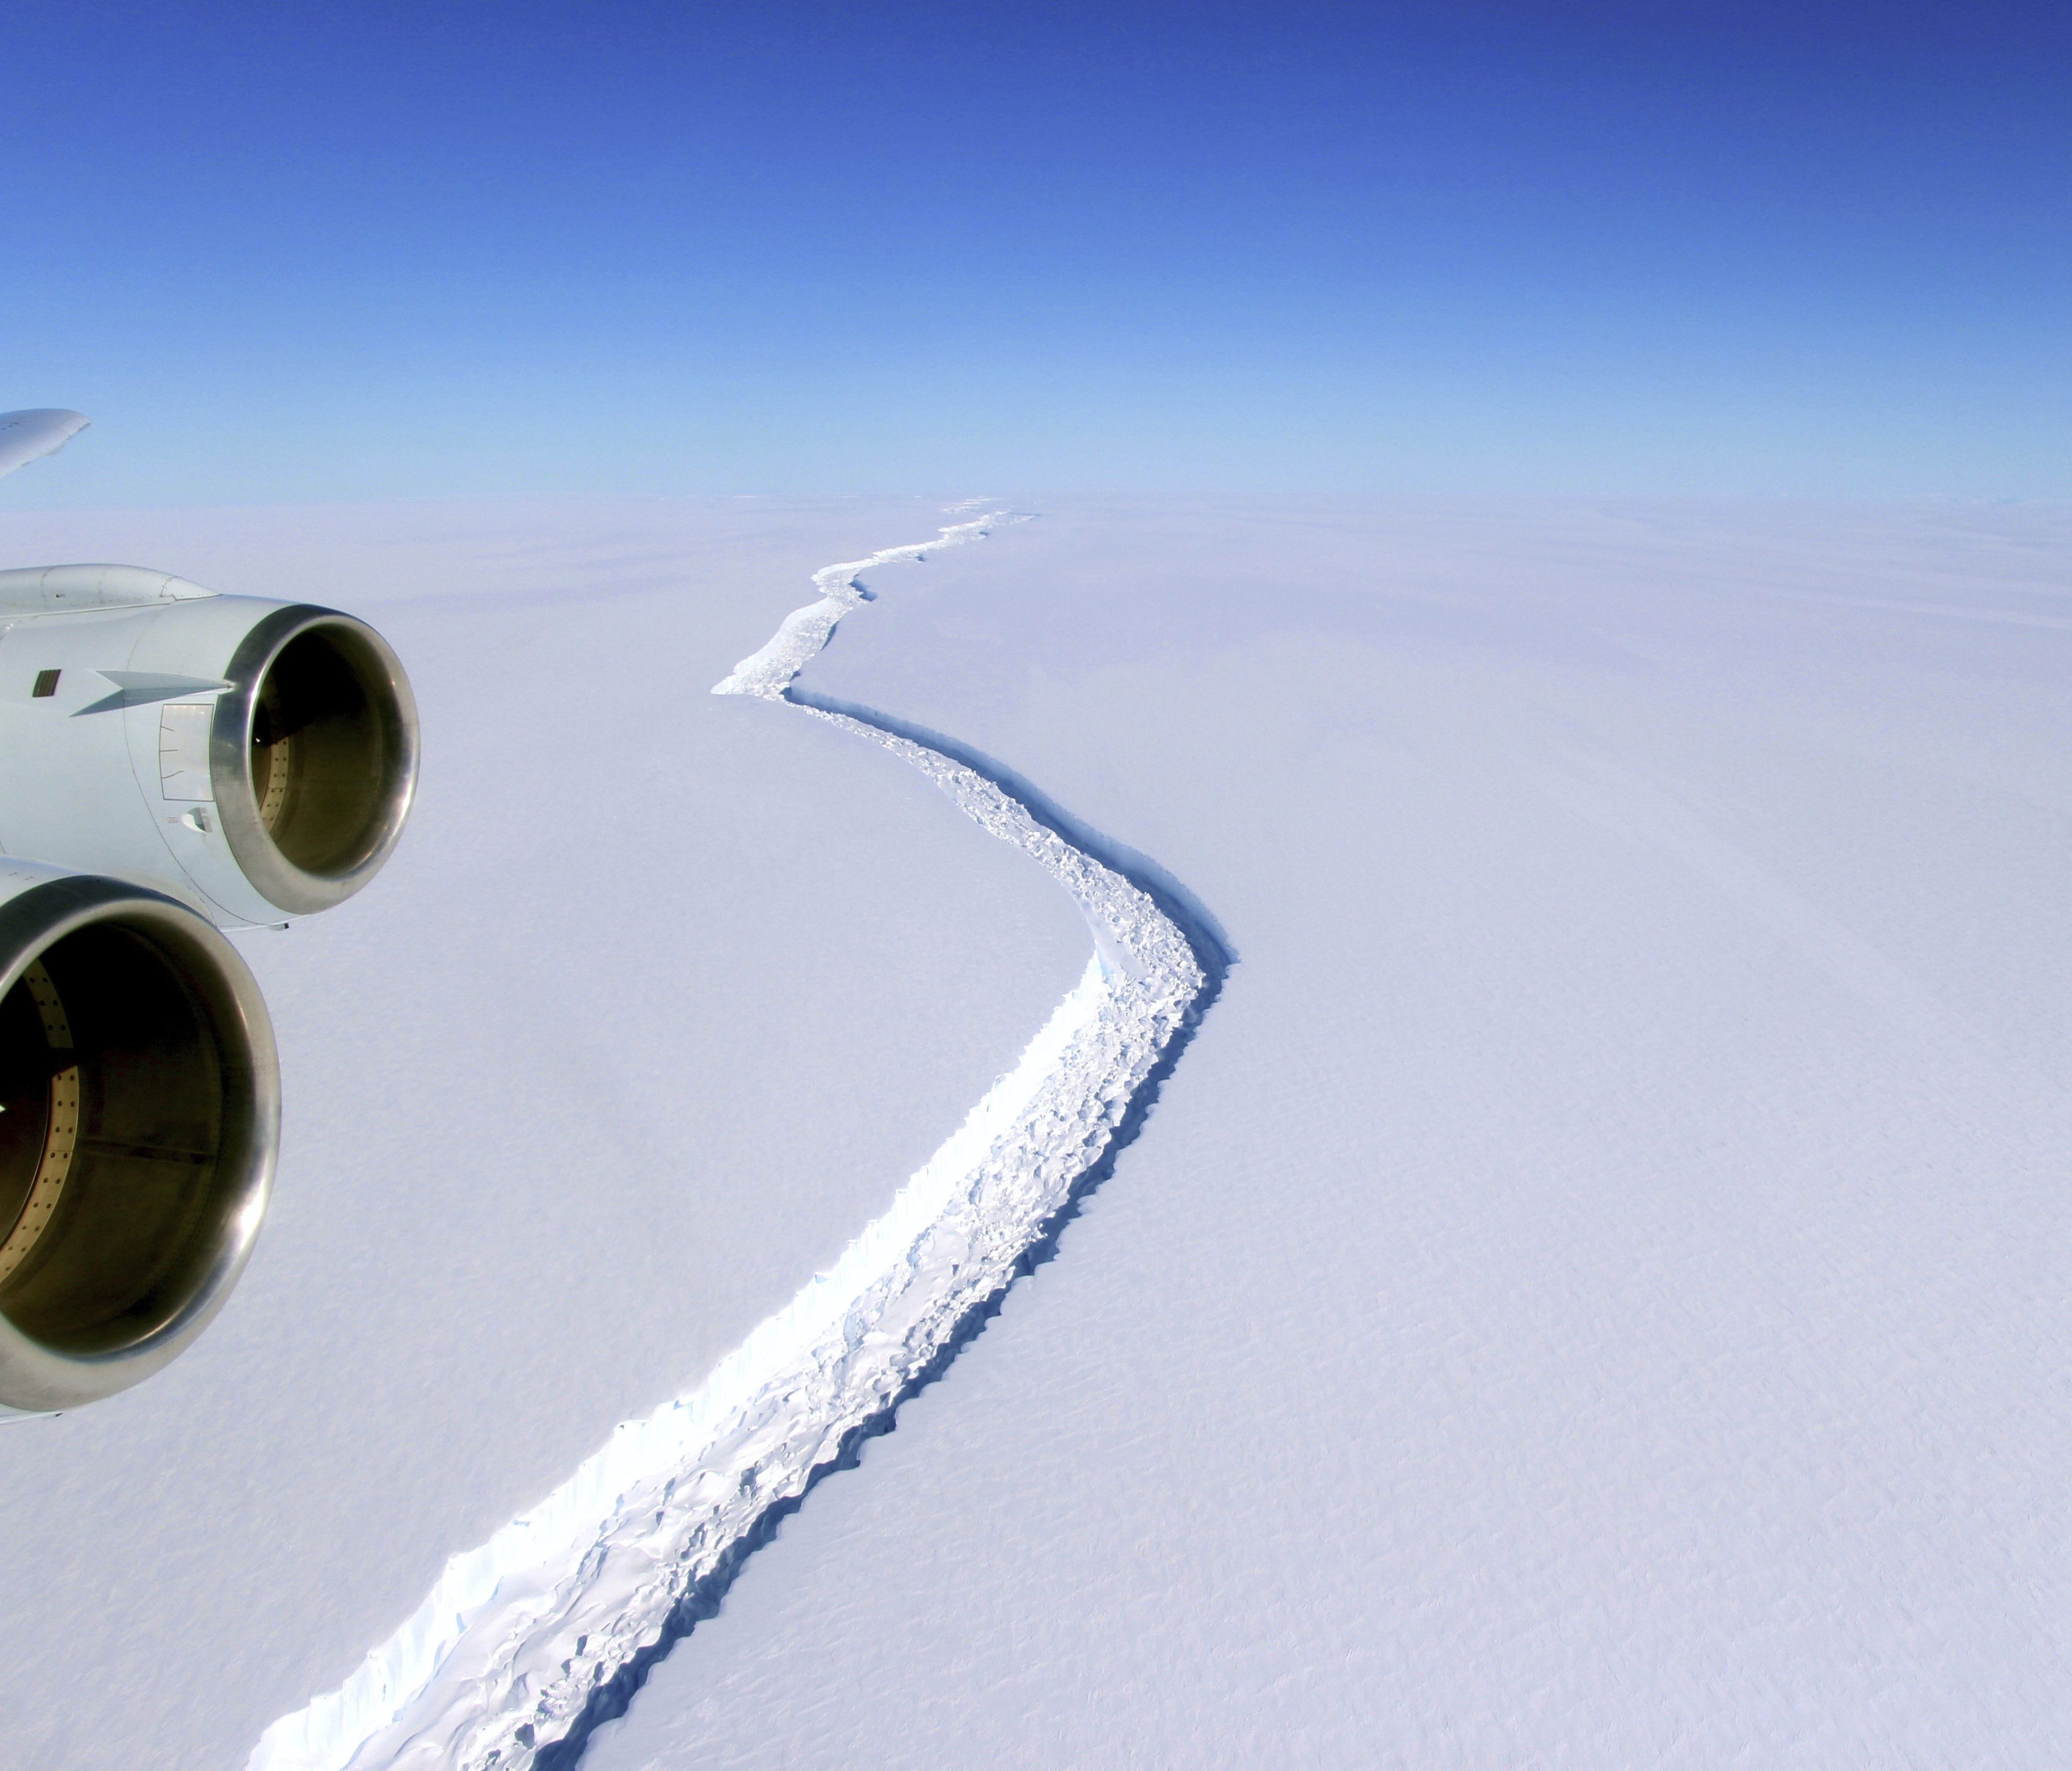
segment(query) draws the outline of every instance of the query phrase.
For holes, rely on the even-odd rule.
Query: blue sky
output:
[[[6,10],[3,406],[71,405],[97,422],[68,452],[0,487],[5,504],[294,500],[471,494],[1131,490],[1765,493],[2037,497],[2072,494],[2072,11],[2060,5],[1068,6],[483,5],[119,6],[73,0]]]

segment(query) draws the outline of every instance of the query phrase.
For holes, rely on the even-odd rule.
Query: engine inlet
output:
[[[126,1387],[162,1366],[191,1341],[220,1305],[247,1257],[265,1208],[278,1140],[278,1079],[270,1028],[249,971],[220,934],[189,910],[157,894],[93,876],[60,876],[0,902],[0,1407],[39,1411],[78,1406]]]
[[[211,737],[210,771],[225,838],[245,876],[268,901],[290,914],[310,913],[339,903],[363,887],[388,857],[407,817],[416,783],[419,735],[414,701],[399,660],[376,631],[345,614],[296,605],[269,614],[248,634],[225,673],[232,687],[218,697]]]

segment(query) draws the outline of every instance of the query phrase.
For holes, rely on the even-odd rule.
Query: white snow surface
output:
[[[274,1221],[225,1317],[165,1376],[97,1409],[0,1432],[10,1572],[0,1763],[233,1767],[273,1721],[344,1685],[439,1580],[638,1420],[708,1380],[855,1243],[1001,1072],[1041,1078],[1129,956],[1084,975],[1087,926],[1046,871],[980,834],[928,781],[1033,783],[1071,824],[1212,911],[1238,962],[1122,1161],[989,1323],[847,1470],[819,1485],[584,1754],[585,1771],[770,1766],[2058,1766],[2072,1751],[2072,1548],[2062,1528],[2071,1262],[2072,512],[2062,507],[1483,501],[1042,500],[988,540],[861,567],[878,601],[852,616],[843,568],[794,692],[817,709],[876,710],[861,733],[707,687],[781,625],[816,572],[975,516],[918,499],[20,515],[0,520],[4,564],[128,557],[225,589],[305,596],[368,614],[403,648],[427,711],[426,794],[389,871],[339,912],[246,942],[280,1020],[291,1116]],[[676,1543],[639,1545],[587,1592],[607,1624],[639,1619]]]
[[[807,709],[816,717],[882,745],[943,788],[979,827],[1031,854],[1071,895],[1103,937],[1084,976],[1022,1055],[878,1218],[691,1392],[616,1432],[562,1485],[479,1547],[454,1556],[417,1612],[339,1687],[270,1727],[251,1757],[252,1771],[341,1771],[352,1766],[528,1766],[583,1724],[595,1694],[661,1643],[693,1588],[726,1571],[775,1506],[796,1499],[858,1430],[877,1421],[947,1351],[973,1312],[997,1296],[1104,1153],[1209,980],[1182,931],[1134,885],[1044,826],[997,785],[923,746],[844,716]],[[859,573],[985,536],[989,518],[945,528],[934,543],[889,549],[815,573],[820,600],[787,617],[772,640],[725,678],[713,692],[778,700],[862,596]]]
[[[1026,501],[1042,519],[936,561],[841,631],[800,689],[897,713],[1008,762],[1087,824],[1156,857],[1220,919],[1239,960],[1138,1140],[1033,1278],[852,1473],[823,1485],[588,1752],[585,1771],[785,1766],[2060,1766],[2072,1757],[2072,1544],[2065,1529],[2072,1309],[2072,512],[2047,507]]]

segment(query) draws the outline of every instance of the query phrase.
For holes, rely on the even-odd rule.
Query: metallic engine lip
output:
[[[226,1151],[225,1165],[242,1164],[232,1204],[224,1212],[208,1269],[175,1313],[137,1341],[109,1352],[84,1354],[65,1353],[33,1339],[0,1313],[0,1409],[32,1413],[58,1411],[104,1399],[153,1375],[190,1346],[224,1305],[250,1256],[270,1198],[279,1144],[280,1092],[278,1055],[270,1021],[255,978],[226,937],[191,908],[162,894],[103,876],[66,876],[30,888],[0,906],[0,996],[12,989],[29,963],[65,936],[96,923],[112,921],[138,928],[179,959],[182,947],[212,964],[216,976],[190,979],[223,1046],[226,1077],[245,1082],[243,1149]]]
[[[418,767],[419,729],[414,697],[400,660],[376,630],[355,618],[319,606],[294,603],[273,610],[249,629],[222,674],[232,686],[217,695],[210,740],[210,775],[222,835],[247,880],[265,900],[287,914],[310,914],[331,907],[352,896],[379,871],[395,847],[413,801]],[[400,790],[390,797],[360,860],[336,874],[319,874],[297,866],[277,845],[261,821],[251,766],[251,735],[261,686],[272,664],[288,644],[304,633],[322,628],[339,629],[369,652],[385,677],[391,696]]]

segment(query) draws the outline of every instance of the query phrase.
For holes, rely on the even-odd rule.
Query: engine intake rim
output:
[[[217,696],[210,736],[210,775],[224,836],[245,876],[265,900],[290,915],[329,909],[360,890],[387,861],[407,819],[416,786],[420,734],[414,699],[399,659],[376,630],[348,615],[313,606],[293,604],[264,617],[243,639],[224,675],[232,686]]]
[[[93,876],[71,875],[31,887],[0,906],[0,1408],[49,1412],[100,1400],[147,1378],[190,1346],[224,1304],[249,1258],[267,1205],[278,1144],[279,1079],[271,1025],[252,973],[220,932],[186,906],[150,890]]]

